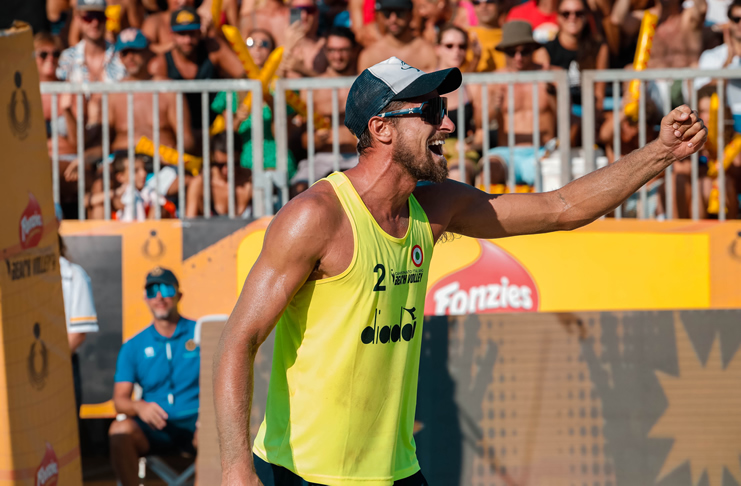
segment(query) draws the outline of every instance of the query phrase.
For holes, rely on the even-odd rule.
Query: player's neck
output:
[[[410,176],[400,165],[390,159],[386,160],[376,158],[372,160],[368,159],[360,163],[356,167],[345,172],[366,206],[376,216],[386,217],[392,219],[407,211],[409,197],[415,189],[417,181]]]

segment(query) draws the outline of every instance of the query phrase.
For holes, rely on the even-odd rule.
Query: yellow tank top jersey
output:
[[[355,242],[352,262],[344,272],[334,277],[306,283],[295,296],[277,324],[273,360],[265,417],[255,440],[254,452],[265,461],[285,467],[308,481],[333,486],[387,486],[419,471],[413,434],[426,286],[434,242],[427,216],[413,195],[409,199],[409,227],[404,238],[392,237],[382,230],[344,174],[334,173],[328,177],[351,223]]]

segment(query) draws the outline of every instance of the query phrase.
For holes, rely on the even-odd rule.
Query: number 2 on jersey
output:
[[[377,264],[374,268],[374,273],[380,272],[377,282],[372,291],[386,291],[386,286],[382,284],[385,278],[385,268],[383,264]]]

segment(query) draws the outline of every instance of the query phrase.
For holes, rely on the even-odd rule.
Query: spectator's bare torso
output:
[[[394,56],[423,71],[429,72],[435,69],[437,62],[437,58],[434,47],[431,43],[419,37],[415,37],[409,43],[403,43],[392,36],[387,34],[372,45],[361,52],[358,63],[358,70],[361,71],[382,61]]]
[[[532,96],[532,84],[514,84],[514,112],[513,123],[516,145],[533,145],[533,122],[535,115]],[[556,133],[556,104],[552,86],[547,83],[538,83],[538,110],[541,145],[555,137]],[[495,106],[501,106],[499,120],[499,145],[505,147],[508,143],[508,132],[510,124],[509,117],[509,102],[511,101],[507,95],[507,85],[489,85],[489,98],[494,100]],[[535,65],[532,70],[541,70],[543,66]],[[512,72],[504,69],[496,72]]]
[[[695,7],[690,7],[669,15],[657,25],[653,39],[651,54],[648,64],[648,68],[683,68],[696,67],[702,50],[702,26],[704,19],[704,11],[700,12]]]
[[[127,93],[114,93],[109,96],[109,113],[110,123],[116,133],[111,146],[111,150],[123,150],[128,148]],[[153,141],[154,132],[153,119],[153,97],[151,93],[134,93],[133,100],[134,145],[143,135]],[[168,110],[174,110],[175,104],[175,95],[171,93],[159,93],[159,122],[160,144],[171,147],[176,147],[176,128],[171,125]]]

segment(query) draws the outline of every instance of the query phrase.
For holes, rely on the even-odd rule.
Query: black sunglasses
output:
[[[447,107],[447,98],[441,97],[437,97],[423,103],[417,107],[383,113],[376,115],[381,118],[415,115],[419,115],[427,123],[433,125],[440,125],[443,121],[448,112]]]
[[[61,56],[61,51],[55,50],[53,51],[40,51],[35,55],[41,59],[46,61],[47,57],[51,55],[53,58],[57,59]]]
[[[498,2],[498,0],[472,0],[473,5],[492,4],[497,4]]]
[[[585,11],[583,10],[577,10],[575,11],[559,11],[559,15],[564,18],[568,18],[573,16],[577,18],[584,18],[585,16]]]
[[[99,12],[87,12],[83,13],[81,17],[84,22],[89,23],[95,20],[102,22],[106,21],[106,16],[104,12]]]
[[[731,16],[728,17],[731,22],[736,24],[740,22],[738,21],[741,21],[741,17]]]

